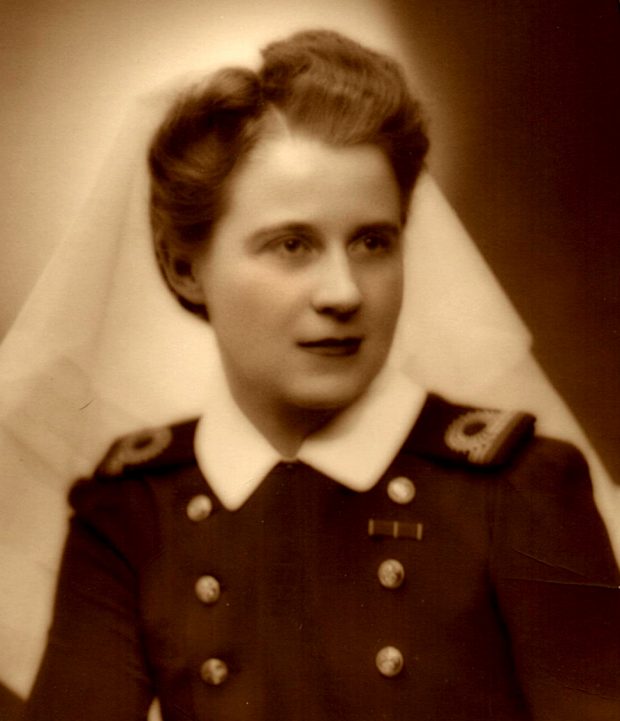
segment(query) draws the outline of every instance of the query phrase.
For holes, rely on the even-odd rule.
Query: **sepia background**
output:
[[[620,340],[619,159],[618,155],[620,23],[617,0],[468,0],[358,0],[350,33],[357,33],[361,6],[383,14],[404,50],[427,109],[433,143],[429,167],[533,333],[535,354],[590,436],[614,478],[620,479]],[[225,57],[232,26],[240,40],[251,35],[254,26],[271,23],[277,36],[279,2],[186,0],[141,2],[81,0],[4,0],[0,5],[0,66],[3,99],[0,112],[0,152],[2,197],[0,216],[2,279],[0,289],[0,336],[7,331],[57,243],[67,233],[86,198],[133,96],[178,73],[201,66],[203,57]],[[343,0],[330,4],[326,22],[336,17],[345,25],[353,3]],[[292,1],[285,4],[304,20],[307,3]],[[307,16],[316,24],[316,11]]]

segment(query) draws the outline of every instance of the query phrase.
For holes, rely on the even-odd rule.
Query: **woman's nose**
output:
[[[345,253],[330,255],[317,269],[317,280],[313,296],[313,305],[316,311],[322,313],[332,313],[338,316],[350,316],[358,310],[362,301],[362,294],[358,283],[350,266],[350,262]]]

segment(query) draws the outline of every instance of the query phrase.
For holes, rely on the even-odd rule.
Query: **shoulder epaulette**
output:
[[[535,422],[535,416],[524,412],[478,408],[453,404],[434,394],[430,394],[415,425],[408,442],[408,447],[421,455],[460,465],[486,467],[496,467],[506,464],[533,435]]]
[[[96,470],[96,476],[120,477],[129,469],[161,468],[193,460],[193,440],[196,420],[176,425],[143,429],[129,434],[118,439],[114,442]]]

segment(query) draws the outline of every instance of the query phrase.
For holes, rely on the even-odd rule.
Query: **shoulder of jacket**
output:
[[[111,446],[94,473],[97,478],[110,479],[118,478],[145,470],[157,472],[192,462],[194,458],[193,442],[197,419],[173,425],[145,428],[118,438]]]
[[[480,468],[497,468],[508,464],[530,441],[534,434],[535,416],[525,412],[484,408],[455,404],[435,394],[430,393],[407,442],[408,449],[420,455],[461,467]]]

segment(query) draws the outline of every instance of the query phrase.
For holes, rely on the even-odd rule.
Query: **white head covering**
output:
[[[26,695],[42,652],[51,606],[54,577],[65,532],[67,512],[65,497],[69,483],[78,475],[89,473],[114,437],[145,425],[157,425],[200,414],[203,405],[199,389],[207,385],[214,344],[208,324],[182,310],[161,281],[151,247],[148,219],[148,193],[145,158],[148,142],[170,101],[169,89],[142,97],[128,117],[89,202],[71,234],[61,243],[0,349],[0,383],[3,405],[0,415],[0,457],[2,461],[0,563],[5,589],[0,606],[0,678],[19,693]],[[531,356],[531,337],[431,177],[425,174],[416,189],[407,234],[405,302],[392,358],[418,383],[462,402],[530,410],[539,416],[539,427],[546,433],[574,440],[586,451],[595,474],[597,500],[610,529],[614,521],[612,486],[580,429]],[[267,40],[290,28],[270,29]]]

